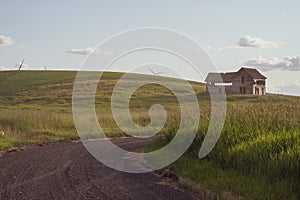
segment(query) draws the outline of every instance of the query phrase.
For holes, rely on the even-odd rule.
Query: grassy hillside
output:
[[[233,196],[223,191],[228,191],[243,199],[300,199],[300,102],[300,98],[294,97],[272,95],[268,95],[263,97],[251,96],[228,96],[227,116],[225,124],[218,142],[212,151],[203,159],[198,159],[198,153],[208,128],[209,121],[207,120],[209,115],[207,105],[202,107],[202,117],[197,134],[196,138],[189,150],[178,160],[166,168],[176,172],[187,184],[202,188],[210,198],[212,189],[215,199],[232,199]],[[166,133],[166,138],[155,142],[148,147],[147,151],[152,151],[160,148],[168,143],[174,137],[175,133],[172,128]]]
[[[209,96],[205,92],[205,85],[196,83],[191,83],[198,97],[201,113],[201,120],[196,139],[186,154],[168,168],[175,171],[188,182],[196,185],[201,188],[210,189],[220,194],[225,190],[247,199],[300,199],[300,184],[299,180],[300,174],[300,98],[281,95],[251,96],[228,96],[227,117],[221,136],[215,148],[206,158],[199,160],[198,153],[209,124],[210,110]],[[0,137],[0,149],[31,143],[61,140],[78,138],[73,122],[71,106],[72,86],[77,72],[49,71],[10,71],[8,72],[0,72],[0,131],[4,131],[5,135]],[[131,98],[130,105],[130,112],[134,121],[141,126],[149,123],[148,109],[152,104],[159,103],[164,105],[168,113],[168,118],[166,124],[161,133],[166,135],[165,139],[155,142],[149,146],[148,150],[156,149],[168,143],[176,133],[180,119],[178,103],[176,98],[171,91],[161,86],[148,84],[138,89]],[[99,121],[105,132],[112,137],[126,135],[117,126],[113,119],[110,107],[110,99],[113,87],[122,74],[118,73],[105,73],[96,94],[96,108]],[[149,76],[138,75],[137,78],[147,79]]]
[[[23,144],[50,141],[69,139],[77,139],[78,136],[73,123],[72,110],[72,93],[76,72],[72,71],[1,71],[0,76],[0,131],[4,131],[5,135],[0,138],[0,149],[3,149]],[[141,125],[149,123],[148,108],[155,103],[162,103],[170,113],[176,117],[178,110],[177,99],[174,97],[172,92],[165,88],[157,85],[147,85],[138,89],[134,94],[130,101],[131,113],[135,122]],[[120,130],[113,119],[110,107],[110,98],[115,84],[123,74],[119,73],[105,73],[99,83],[102,86],[98,88],[96,95],[96,105],[99,122],[108,136],[125,136],[124,132]],[[204,85],[192,83],[198,94],[204,91]],[[139,78],[145,79],[149,78],[149,76],[138,75]],[[163,131],[167,131],[167,126]],[[172,123],[168,122],[169,126]]]

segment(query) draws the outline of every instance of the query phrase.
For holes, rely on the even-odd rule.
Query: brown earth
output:
[[[167,199],[176,199],[180,200],[195,199],[199,198],[187,190],[177,185],[178,178],[174,175],[171,176],[161,175],[166,173],[160,173],[156,172],[140,174],[132,174],[118,171],[107,167],[90,155],[81,142],[58,142],[42,145],[35,145],[3,153],[0,156],[0,199],[105,199],[136,199],[140,200]],[[149,143],[152,139],[119,138],[121,139],[112,139],[113,142],[122,148],[131,151],[135,151]]]

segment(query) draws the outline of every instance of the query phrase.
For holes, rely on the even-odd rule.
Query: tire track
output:
[[[172,184],[160,184],[164,179],[152,173],[138,174],[131,174],[117,171],[107,167],[92,157],[80,142],[60,142],[56,143],[30,147],[18,152],[4,153],[0,158],[0,199],[99,199],[111,200],[116,199],[150,199],[177,199],[181,200],[193,199],[197,199],[190,193],[172,186]],[[122,139],[111,139],[115,144],[129,151],[136,151],[154,139],[120,138]]]

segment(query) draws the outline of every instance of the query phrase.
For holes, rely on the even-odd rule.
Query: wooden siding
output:
[[[258,81],[265,83],[265,79],[253,79],[253,78],[250,74],[243,70],[239,70],[231,79],[232,83],[232,86],[222,86],[214,85],[214,82],[210,83],[212,84],[207,83],[207,91],[208,93],[208,89],[211,93],[218,93],[235,94],[246,94],[261,95],[265,95],[266,93],[266,85],[264,84],[255,84],[257,80]]]

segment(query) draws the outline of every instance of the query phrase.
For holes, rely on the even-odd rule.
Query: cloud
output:
[[[30,66],[28,64],[24,63],[23,62],[21,69],[28,68]],[[18,67],[22,64],[20,63],[22,62],[18,63],[15,65],[16,68],[20,68]]]
[[[0,71],[9,70],[4,66],[0,66]]]
[[[278,47],[279,45],[277,43],[269,41],[266,41],[260,38],[253,37],[249,36],[242,36],[238,42],[237,41],[238,46],[243,47],[253,47],[257,48],[272,47]]]
[[[210,51],[208,50],[222,51],[226,50],[239,49],[243,47],[238,46],[231,46],[217,47],[212,47],[208,46],[206,49],[206,50]]]
[[[228,50],[239,49],[247,47],[257,48],[274,47],[279,47],[279,45],[277,43],[263,40],[264,39],[248,36],[242,36],[237,43],[237,45],[230,45],[222,47],[213,47],[209,46],[205,49],[208,50],[212,50],[221,51]]]
[[[281,94],[293,95],[300,96],[300,83],[298,80],[298,82],[282,84],[279,86],[275,86],[274,88],[275,90],[273,91]]]
[[[23,63],[22,66],[22,68],[28,68],[30,66],[27,64]],[[20,64],[21,64],[21,63],[20,62]]]
[[[7,36],[1,35],[0,36],[0,46],[3,45],[12,45],[13,43],[13,42],[12,38]]]
[[[272,70],[283,70],[296,71],[300,71],[300,56],[291,57],[289,56],[282,59],[281,59],[274,57],[268,58],[258,57],[250,59],[244,63],[244,65],[249,66],[256,67],[260,69],[265,71]]]
[[[68,50],[65,52],[73,54],[88,55],[109,55],[110,53],[106,51],[100,49],[94,48],[84,48],[80,49],[74,49]]]

